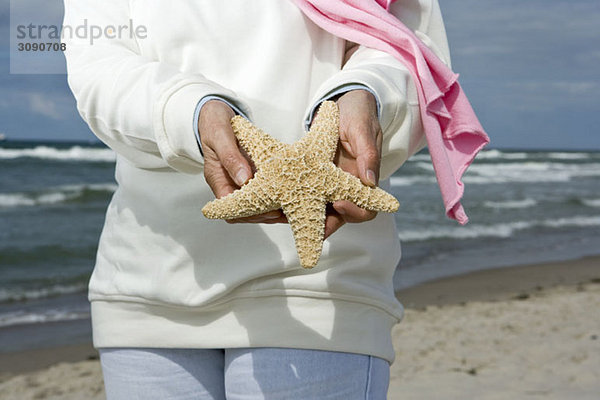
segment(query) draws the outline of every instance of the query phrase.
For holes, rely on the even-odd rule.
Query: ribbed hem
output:
[[[298,296],[266,296],[266,297],[234,299],[226,303],[208,309],[202,308],[161,306],[134,302],[94,300],[91,305],[94,347],[226,348],[253,347],[285,347],[347,352],[371,355],[386,359],[390,364],[394,362],[395,354],[391,338],[391,329],[401,320],[378,308],[361,303],[335,299],[323,299]]]

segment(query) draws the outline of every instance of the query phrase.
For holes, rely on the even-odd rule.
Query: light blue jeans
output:
[[[99,352],[106,390],[107,400],[197,399],[232,400],[280,400],[326,399],[331,400],[385,400],[390,378],[390,365],[386,360],[368,355],[340,352],[304,349],[259,347],[254,348],[201,349],[127,348],[100,348]]]

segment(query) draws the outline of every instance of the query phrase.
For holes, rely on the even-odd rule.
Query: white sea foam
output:
[[[498,209],[511,209],[526,208],[531,207],[536,205],[538,203],[534,199],[528,198],[520,200],[496,201],[488,201],[484,202],[484,206],[489,208]]]
[[[431,159],[429,154],[416,154],[409,158],[409,161],[430,161]]]
[[[478,153],[477,159],[495,159],[514,160],[527,159],[531,154],[524,152],[505,152],[495,149],[490,150],[484,150]],[[430,155],[425,153],[426,154],[421,154],[413,155],[409,160],[414,162],[421,161],[431,161]]]
[[[35,200],[29,198],[19,193],[15,193],[11,194],[0,194],[0,207],[5,207],[26,206],[31,206],[36,204]]]
[[[597,199],[582,199],[582,203],[587,206],[592,207],[600,207],[600,198],[595,198]]]
[[[90,161],[113,162],[116,160],[115,153],[111,149],[74,146],[64,149],[60,149],[48,146],[37,146],[33,148],[16,149],[8,148],[0,148],[0,159],[13,159],[23,157],[27,157],[43,159],[69,161]]]
[[[114,192],[118,185],[110,183],[101,183],[99,184],[84,184],[64,185],[49,189],[43,192],[31,193],[22,192],[10,193],[0,193],[0,207],[11,207],[34,206],[60,203],[74,199],[82,195],[85,190]]]
[[[85,190],[102,191],[113,192],[117,189],[117,185],[113,183],[97,183],[95,184],[75,184],[58,186],[56,189],[66,191],[78,191],[80,192]]]
[[[576,217],[561,218],[553,220],[546,220],[540,223],[541,226],[548,227],[559,227],[572,226],[581,227],[596,226],[600,225],[600,216],[574,216]]]
[[[585,152],[508,152],[495,149],[483,150],[478,153],[476,157],[477,160],[515,160],[538,159],[542,158],[568,161],[571,160],[586,160],[592,158],[592,154]],[[429,154],[419,154],[412,157],[408,160],[414,162],[425,161],[431,161]]]
[[[589,153],[577,152],[549,152],[551,153],[547,153],[547,157],[555,159],[564,160],[574,160],[587,159],[591,158]]]
[[[478,153],[476,157],[479,159],[503,159],[510,160],[525,159],[529,157],[529,154],[524,152],[503,152],[496,149],[490,150],[485,150]]]
[[[462,179],[464,183],[477,184],[507,183],[514,182],[561,182],[568,181],[577,176],[600,176],[600,163],[571,164],[529,161],[530,162],[472,164],[465,173]],[[391,178],[391,186],[405,186],[414,183],[436,183],[432,162],[418,161],[412,165],[429,173],[429,175],[415,175],[395,176]]]
[[[484,237],[493,237],[504,238],[511,237],[515,232],[535,227],[559,228],[562,227],[579,227],[600,226],[600,215],[596,216],[576,216],[567,218],[527,221],[518,221],[488,225],[467,225],[463,227],[444,227],[433,229],[399,231],[399,238],[404,242],[423,241],[433,239],[449,238],[454,239],[470,239]]]
[[[5,327],[13,325],[17,325],[49,322],[73,320],[89,318],[90,316],[89,312],[79,311],[72,311],[53,309],[49,309],[42,312],[31,312],[22,310],[1,314],[0,315],[0,327]]]
[[[416,183],[436,183],[435,177],[431,176],[416,176],[394,176],[390,178],[390,185],[394,187],[401,186],[409,186]]]
[[[55,285],[38,289],[20,290],[0,289],[0,302],[31,300],[65,294],[76,293],[84,290],[87,288],[87,284],[83,283],[67,285]]]
[[[461,180],[466,184],[476,184],[521,183],[568,182],[574,179],[590,177],[600,177],[600,163],[594,162],[577,164],[547,161],[528,161],[513,163],[489,163],[471,164]],[[396,176],[391,178],[391,186],[405,186],[415,183],[436,183],[433,167],[431,162],[420,161],[414,163],[414,166],[429,173],[429,175],[418,175]]]
[[[470,166],[463,178],[463,183],[476,184],[487,184],[521,182],[530,182],[534,183],[545,182],[568,182],[575,178],[596,177],[600,177],[600,163],[570,164],[555,162],[541,162],[531,161],[520,163],[474,164]],[[433,174],[433,168],[430,163],[420,162],[415,165],[421,169],[429,171]]]
[[[0,207],[8,207],[31,206],[60,203],[77,197],[79,193],[65,193],[56,192],[52,193],[41,194],[37,196],[30,197],[24,193],[18,193],[0,194]]]
[[[551,162],[523,162],[525,163],[503,164],[480,164],[472,165],[465,176],[464,182],[469,183],[495,183],[518,182],[568,182],[574,178],[593,177],[600,177],[600,163],[570,164]]]
[[[515,230],[520,230],[529,228],[533,225],[528,222],[521,222],[517,222],[496,224],[487,226],[481,225],[468,225],[464,227],[442,227],[434,229],[416,230],[407,230],[398,232],[400,239],[405,242],[422,241],[433,239],[447,238],[462,239],[469,239],[483,237],[498,237],[503,238],[511,236]]]

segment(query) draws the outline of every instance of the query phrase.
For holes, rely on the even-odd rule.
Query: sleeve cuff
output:
[[[380,51],[368,48],[361,48],[348,60],[343,69],[324,82],[315,93],[304,114],[308,119],[313,107],[318,101],[339,89],[342,89],[348,85],[362,85],[374,93],[378,103],[378,113],[380,125],[385,136],[397,118],[402,118],[402,114],[408,105],[413,103],[418,104],[418,96],[408,70],[402,63],[391,56]]]
[[[193,125],[197,105],[199,100],[210,94],[227,99],[232,103],[235,98],[237,107],[246,115],[250,114],[249,109],[245,104],[237,100],[236,94],[215,84],[211,84],[187,81],[171,88],[163,93],[157,103],[154,117],[155,137],[161,155],[170,167],[184,173],[199,174],[203,171],[204,158],[194,134],[190,134],[190,121]]]
[[[321,103],[325,101],[330,100],[341,94],[354,90],[366,90],[370,92],[375,98],[377,103],[377,109],[378,117],[381,123],[381,110],[380,101],[378,96],[374,90],[363,84],[357,83],[347,83],[331,91],[322,97],[316,102],[312,106],[304,122],[304,127],[305,131],[308,131],[312,122],[315,113],[318,107]]]
[[[203,156],[203,154],[198,126],[198,121],[201,110],[205,103],[211,100],[217,100],[222,101],[232,108],[235,113],[249,120],[250,120],[244,111],[243,111],[236,105],[225,98],[217,95],[207,95],[200,99],[196,106],[193,118],[193,131],[196,138],[197,144],[201,155]]]

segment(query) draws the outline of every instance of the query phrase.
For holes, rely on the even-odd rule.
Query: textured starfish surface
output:
[[[253,178],[239,189],[221,198],[207,203],[202,210],[205,217],[213,219],[233,219],[261,214],[281,208],[291,227],[302,267],[311,268],[316,265],[321,255],[323,243],[327,203],[342,200],[348,200],[365,209],[375,211],[396,212],[399,206],[398,201],[391,195],[379,188],[372,188],[363,184],[360,179],[342,170],[333,163],[339,139],[339,112],[337,104],[330,100],[322,103],[310,130],[302,139],[291,145],[280,142],[262,131],[241,116],[234,117],[231,122],[233,130],[240,144],[250,156],[257,170]]]

